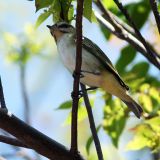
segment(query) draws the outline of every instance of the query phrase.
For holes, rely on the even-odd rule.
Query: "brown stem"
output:
[[[159,66],[159,70],[160,68],[160,62],[157,58],[159,57],[156,55],[157,54],[153,52],[147,43],[146,40],[145,40],[140,32],[132,19],[127,11],[123,6],[121,2],[118,1],[120,0],[114,0],[114,1],[118,8],[119,8],[126,18],[135,31],[135,32],[137,35],[140,41],[142,42],[146,49],[148,53],[152,58],[153,59],[155,64],[158,66]]]
[[[0,135],[0,142],[1,142],[15,146],[20,147],[28,148],[29,147],[17,139],[6,136],[2,135]]]
[[[76,155],[76,156],[73,154],[62,145],[48,137],[42,133],[33,128],[22,121],[12,114],[7,112],[5,109],[0,109],[0,128],[1,128],[11,134],[15,137],[20,141],[40,154],[44,156],[49,159],[54,160],[83,160],[83,159],[80,155]]]
[[[155,19],[157,24],[157,27],[160,35],[160,15],[158,11],[157,1],[155,0],[150,0],[150,4],[153,12],[154,14]]]
[[[85,104],[87,111],[90,124],[90,126],[92,134],[96,149],[98,157],[99,160],[103,160],[103,158],[104,160],[103,155],[99,139],[97,133],[95,124],[93,115],[92,110],[88,96],[85,85],[84,86],[81,82],[81,87],[82,91]]]
[[[4,97],[3,88],[1,78],[0,76],[0,101],[1,107],[0,108],[4,108],[7,109]]]
[[[107,10],[106,11],[104,7],[102,7],[102,3],[98,3],[101,1],[97,0],[96,3],[97,7],[102,11],[103,18],[98,12],[95,11],[96,18],[98,19],[99,23],[101,23],[107,29],[112,33],[119,38],[128,42],[129,43],[138,51],[145,57],[155,66],[159,69],[160,69],[160,65],[156,63],[155,62],[155,58],[149,54],[148,53],[148,52],[144,45],[135,34],[131,28],[127,27],[127,29],[126,30],[126,26],[122,25],[122,20],[121,23],[118,17],[117,17],[112,13]],[[160,57],[158,53],[149,45],[152,49],[156,55],[157,62],[158,61],[160,61]],[[114,26],[117,25],[116,27]]]
[[[24,104],[24,110],[25,122],[29,124],[30,124],[30,119],[29,114],[30,116],[30,111],[29,100],[27,92],[25,80],[26,80],[26,65],[24,64],[23,63],[20,67],[20,80],[21,88],[22,96]]]
[[[77,9],[76,26],[76,63],[75,70],[73,74],[74,76],[73,93],[72,97],[73,99],[72,111],[71,134],[71,152],[76,153],[78,153],[77,133],[77,129],[78,111],[79,93],[80,74],[81,70],[82,58],[82,24],[83,8],[83,4],[84,0],[78,0],[77,3]]]

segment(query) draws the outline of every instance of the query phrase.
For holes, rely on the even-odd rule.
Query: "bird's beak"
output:
[[[47,26],[50,30],[52,27],[53,26],[47,25]]]

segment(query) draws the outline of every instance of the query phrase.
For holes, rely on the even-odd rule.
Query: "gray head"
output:
[[[58,32],[64,33],[62,34],[69,33],[75,33],[75,28],[71,25],[66,22],[59,22],[51,26],[47,25],[48,29],[49,28],[52,35],[52,36],[56,36],[55,35],[56,30]]]

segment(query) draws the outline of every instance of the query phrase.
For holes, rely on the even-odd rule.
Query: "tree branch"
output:
[[[127,26],[128,29],[125,28],[127,27],[123,25],[123,26],[121,25],[122,21],[117,19],[119,18],[117,17],[110,12],[106,10],[107,11],[102,10],[102,4],[98,3],[101,2],[98,0],[96,3],[97,7],[102,11],[103,15],[103,17],[97,12],[95,10],[95,15],[98,21],[103,25],[112,33],[119,38],[128,42],[129,43],[138,51],[144,56],[155,66],[159,69],[160,69],[160,65],[156,63],[155,62],[155,58],[149,54],[143,43],[136,37],[132,30],[132,29]],[[157,61],[160,61],[160,57],[155,51]],[[113,26],[116,25],[116,28]]]
[[[153,12],[154,14],[155,19],[157,24],[157,27],[160,35],[160,15],[158,11],[157,1],[155,0],[150,0],[150,4]]]
[[[20,147],[28,148],[29,147],[17,139],[6,136],[2,135],[0,135],[0,142],[1,142],[15,146]]]
[[[159,70],[160,68],[160,61],[158,59],[157,54],[152,51],[154,50],[151,50],[151,49],[144,38],[143,37],[140,32],[136,26],[134,22],[131,18],[129,14],[125,8],[123,6],[121,2],[118,1],[120,0],[114,0],[114,1],[116,4],[118,8],[119,8],[126,18],[135,31],[135,32],[137,35],[140,41],[142,42],[146,49],[148,53],[154,62],[154,65],[155,63],[158,67],[159,65]]]
[[[55,160],[83,160],[83,159],[80,155],[76,155],[76,158],[74,154],[73,154],[67,149],[62,145],[43,134],[25,123],[12,114],[6,111],[6,109],[0,109],[0,128],[1,128],[13,135],[15,137],[20,141],[40,154],[50,159]]]
[[[83,95],[84,100],[86,107],[87,111],[90,124],[90,126],[92,134],[96,149],[99,160],[103,160],[103,158],[104,160],[103,155],[99,139],[97,133],[95,124],[93,115],[91,106],[89,100],[86,89],[85,84],[84,86],[81,82],[81,87]]]
[[[1,78],[0,76],[0,101],[1,107],[0,108],[4,108],[7,109],[4,97],[3,88]]]
[[[28,124],[30,124],[30,120],[29,116],[30,114],[30,110],[29,101],[26,88],[25,80],[26,70],[25,71],[26,67],[26,64],[21,64],[20,67],[20,80],[21,88],[22,96],[24,104],[24,112],[25,122]]]
[[[73,74],[74,78],[73,90],[72,95],[73,100],[72,111],[72,118],[71,135],[71,152],[76,153],[78,153],[77,133],[77,129],[78,111],[79,94],[79,90],[80,76],[81,72],[82,56],[82,24],[83,8],[83,4],[84,0],[78,0],[77,3],[77,8],[76,25],[76,63],[75,70]]]

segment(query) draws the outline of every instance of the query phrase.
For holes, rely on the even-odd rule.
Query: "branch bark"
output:
[[[7,109],[6,106],[5,100],[4,96],[2,83],[1,78],[0,76],[0,106],[1,104],[0,108],[4,108]]]
[[[152,49],[156,55],[156,58],[147,53],[148,52],[146,48],[142,42],[137,37],[133,31],[129,26],[125,26],[121,24],[122,22],[121,20],[112,13],[105,9],[102,4],[99,0],[97,0],[96,4],[97,6],[102,12],[103,13],[102,16],[97,12],[95,10],[95,15],[98,21],[103,25],[112,33],[119,38],[128,42],[129,43],[138,51],[145,57],[147,58],[149,62],[150,62],[159,69],[160,69],[160,65],[156,63],[155,64],[155,59],[157,60],[156,61],[160,62],[160,57],[158,53],[153,49]],[[150,44],[149,46],[151,46]]]
[[[76,153],[78,153],[78,149],[77,134],[77,129],[78,111],[79,94],[79,90],[80,76],[81,72],[82,56],[82,24],[83,10],[83,6],[84,0],[78,0],[77,3],[77,8],[76,25],[76,61],[75,70],[73,74],[74,78],[73,90],[72,95],[73,100],[72,111],[72,118],[71,135],[71,152]]]
[[[103,158],[104,160],[103,155],[99,139],[97,133],[95,124],[93,115],[92,110],[88,96],[85,85],[84,86],[81,82],[81,87],[82,91],[85,104],[87,111],[90,124],[90,126],[92,134],[96,149],[98,157],[99,160],[103,160]]]
[[[25,122],[28,124],[30,124],[30,116],[29,118],[30,113],[30,109],[28,96],[26,86],[25,80],[26,78],[25,79],[26,75],[26,64],[21,64],[20,67],[20,80],[21,88],[22,96],[24,104],[24,112]]]
[[[144,46],[146,48],[148,55],[150,55],[151,58],[155,65],[159,66],[159,70],[160,68],[160,61],[156,58],[158,58],[156,53],[153,52],[153,50],[151,50],[150,46],[149,46],[144,38],[138,29],[136,25],[125,8],[123,7],[122,3],[118,0],[114,0],[115,3],[120,10],[124,15],[130,24],[133,28],[138,38]]]
[[[8,144],[15,146],[20,147],[28,148],[29,147],[17,139],[15,138],[7,137],[9,136],[0,135],[0,142]]]
[[[155,19],[157,24],[157,27],[160,35],[160,15],[158,11],[158,8],[157,3],[159,3],[155,0],[150,0],[150,4],[153,12],[154,14]]]
[[[1,128],[8,132],[18,139],[20,141],[40,154],[50,159],[55,160],[84,160],[80,155],[76,155],[76,158],[74,154],[73,154],[67,149],[64,146],[48,137],[22,121],[12,114],[6,111],[6,109],[0,109],[0,128]]]

